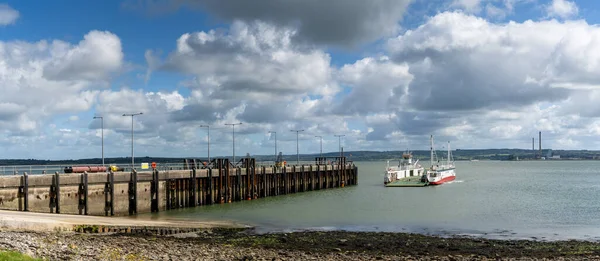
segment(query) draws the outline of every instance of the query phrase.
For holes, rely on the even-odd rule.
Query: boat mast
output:
[[[450,165],[450,143],[448,140],[448,147],[447,145],[448,149],[447,160],[447,165]]]
[[[430,154],[431,152],[430,158],[432,168],[434,164],[433,160],[434,162],[433,155],[433,135],[430,136],[431,151]]]

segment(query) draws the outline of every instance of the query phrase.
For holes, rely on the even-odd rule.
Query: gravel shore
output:
[[[540,242],[535,241],[494,240],[463,238],[442,238],[415,234],[397,233],[353,232],[334,231],[326,232],[299,232],[293,233],[257,235],[250,229],[212,228],[199,232],[169,236],[113,234],[87,234],[71,232],[21,232],[4,230],[0,232],[0,249],[15,250],[44,260],[493,260],[600,260],[600,243],[583,241]]]

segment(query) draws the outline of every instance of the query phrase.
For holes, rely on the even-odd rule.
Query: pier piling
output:
[[[0,198],[3,202],[0,209],[37,212],[111,216],[120,215],[134,215],[138,213],[157,212],[172,209],[194,207],[218,203],[222,204],[236,201],[253,200],[268,197],[318,190],[345,187],[358,184],[358,168],[341,157],[337,157],[336,161],[316,160],[315,164],[284,166],[273,165],[269,166],[257,166],[254,158],[245,157],[235,166],[227,159],[213,159],[207,166],[195,162],[184,162],[183,170],[160,169],[154,168],[147,172],[134,170],[127,172],[116,172],[111,169],[108,173],[61,173],[34,175],[24,173],[20,176],[0,176]]]

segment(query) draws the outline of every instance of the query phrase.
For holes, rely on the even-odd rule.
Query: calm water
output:
[[[473,162],[457,162],[457,180],[440,186],[417,188],[387,188],[383,186],[383,171],[387,163],[383,162],[357,162],[359,173],[359,185],[346,188],[302,193],[231,204],[209,206],[151,214],[142,214],[140,218],[166,219],[229,220],[257,226],[260,231],[321,230],[339,229],[361,231],[399,231],[447,235],[467,235],[494,238],[535,238],[543,240],[574,239],[600,240],[600,162],[590,161],[534,161],[512,162],[487,161]]]

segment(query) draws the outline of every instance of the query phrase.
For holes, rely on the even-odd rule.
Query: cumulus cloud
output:
[[[196,120],[215,120],[225,118],[227,113],[236,110],[240,111],[240,118],[250,122],[278,121],[284,118],[290,120],[307,116],[306,110],[312,108],[317,110],[318,106],[310,96],[329,97],[337,93],[337,85],[332,78],[329,55],[321,50],[292,44],[291,38],[296,34],[295,30],[288,28],[281,28],[260,22],[249,24],[242,22],[236,22],[226,31],[212,31],[183,34],[177,41],[177,49],[169,55],[166,61],[159,69],[180,72],[193,75],[195,79],[184,83],[192,92],[184,109],[173,116],[177,121]]]
[[[4,26],[12,24],[18,19],[20,15],[18,11],[10,7],[9,5],[5,4],[0,4],[0,26]]]
[[[386,140],[398,134],[416,138],[428,134],[436,134],[448,139],[463,139],[462,144],[467,145],[476,140],[494,143],[502,140],[504,144],[527,144],[527,138],[539,131],[549,132],[549,140],[558,140],[564,135],[581,128],[584,121],[580,116],[597,118],[600,113],[592,101],[597,96],[599,79],[593,71],[597,71],[596,55],[600,50],[593,44],[599,32],[597,28],[582,21],[559,22],[554,20],[548,21],[496,24],[477,17],[459,12],[445,12],[434,16],[422,25],[388,41],[387,46],[391,60],[368,58],[343,66],[338,74],[340,83],[349,86],[349,94],[344,96],[337,112],[346,115],[360,115],[367,118],[373,115],[387,115],[385,121],[366,121],[367,126],[372,127],[366,138],[370,140]],[[589,135],[577,131],[581,136]]]
[[[98,93],[97,88],[103,86],[107,82],[109,74],[118,69],[122,62],[121,42],[116,35],[106,32],[100,32],[92,31],[86,35],[82,41],[75,45],[58,40],[51,41],[27,42],[20,41],[0,42],[0,89],[2,93],[0,97],[0,106],[5,109],[0,115],[0,126],[5,129],[17,133],[32,131],[37,131],[53,116],[63,113],[75,113],[90,110]]]
[[[280,27],[294,26],[298,28],[298,33],[293,36],[299,40],[320,44],[333,44],[347,46],[366,43],[386,36],[390,36],[399,30],[399,22],[411,0],[386,0],[374,1],[352,0],[331,0],[327,1],[313,0],[276,0],[252,1],[237,0],[231,1],[209,0],[205,1],[189,0],[144,1],[130,0],[123,3],[124,7],[130,9],[142,9],[152,13],[176,10],[182,7],[198,8],[227,21],[234,21],[239,20],[247,22],[252,22],[256,20],[267,22]]]
[[[510,23],[505,25],[492,24],[482,19],[458,13],[443,13],[431,19],[425,24],[390,41],[389,48],[395,60],[410,63],[410,72],[416,77],[409,88],[408,99],[413,107],[422,110],[469,110],[513,106],[524,106],[543,101],[557,101],[565,99],[569,90],[549,86],[548,82],[555,82],[570,76],[571,71],[563,72],[563,66],[567,65],[577,76],[586,76],[587,72],[578,68],[569,66],[573,58],[569,58],[569,49],[577,45],[575,41],[571,42],[572,31],[580,28],[585,31],[593,29],[584,24],[576,23],[559,23],[555,21],[541,22]],[[532,78],[543,80],[544,84],[527,80]]]
[[[564,19],[572,17],[577,15],[579,11],[577,6],[575,2],[573,2],[565,0],[552,0],[552,1],[546,8],[547,15],[550,17],[555,17]]]
[[[371,113],[378,113],[388,111],[391,109],[397,109],[401,103],[401,99],[413,77],[409,72],[409,68],[407,64],[397,64],[391,61],[386,57],[381,57],[380,59],[368,58],[361,59],[353,64],[346,64],[338,71],[338,80],[343,84],[351,86],[351,91],[334,110],[334,112],[344,114],[354,114],[363,115]]]
[[[122,65],[123,56],[120,39],[115,35],[109,32],[90,31],[78,45],[71,48],[70,46],[64,46],[60,43],[54,45],[51,51],[54,59],[44,66],[44,77],[51,80],[96,80],[105,79],[108,73],[117,71]]]

